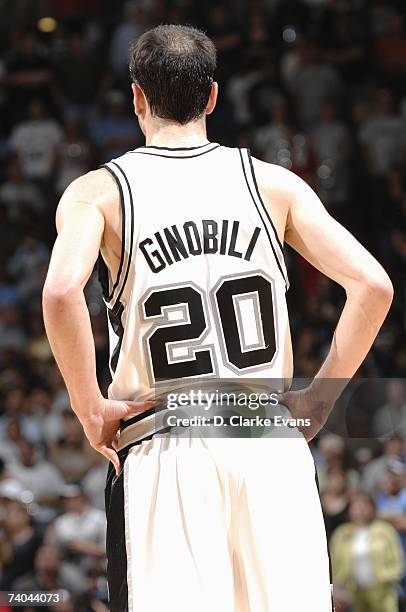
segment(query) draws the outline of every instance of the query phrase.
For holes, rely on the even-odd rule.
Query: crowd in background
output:
[[[70,407],[67,393],[46,339],[41,312],[41,291],[55,234],[54,213],[60,195],[74,178],[144,142],[133,112],[127,65],[129,45],[146,29],[159,23],[185,23],[202,27],[214,40],[218,49],[220,96],[217,110],[208,123],[210,140],[233,146],[250,147],[254,155],[294,171],[312,185],[332,215],[344,223],[385,266],[395,286],[393,308],[358,376],[397,379],[381,384],[382,401],[377,410],[359,409],[360,436],[349,440],[327,432],[312,444],[332,557],[338,612],[396,612],[405,582],[404,556],[406,548],[406,391],[405,292],[406,214],[406,22],[402,0],[245,0],[201,2],[194,0],[0,0],[0,585],[0,589],[44,590],[63,589],[70,594],[58,612],[107,611],[104,538],[105,530],[103,493],[106,470],[104,459],[90,448]],[[291,287],[288,293],[297,377],[312,377],[325,357],[345,296],[343,290],[313,269],[290,249],[285,249]],[[105,393],[109,380],[105,313],[95,272],[85,290],[95,338],[99,383]]]

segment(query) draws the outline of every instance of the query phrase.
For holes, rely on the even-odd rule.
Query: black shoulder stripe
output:
[[[261,195],[259,190],[253,165],[250,149],[247,149],[248,157],[254,184],[258,198],[264,210],[266,216],[269,222],[272,227],[275,237],[280,248],[283,254],[283,247],[279,239],[276,229],[267,209],[264,203]]]
[[[104,164],[100,167],[107,170],[116,182],[119,192],[120,196],[121,218],[122,223],[121,242],[122,242],[121,247],[120,262],[118,271],[116,279],[109,294],[107,290],[105,297],[107,301],[111,301],[113,297],[115,291],[120,281],[124,261],[125,249],[125,238],[126,216],[124,197],[122,187],[119,179],[115,172],[108,165]]]
[[[278,257],[270,234],[267,225],[264,220],[263,215],[260,209],[252,192],[247,176],[244,161],[242,154],[241,149],[238,149],[240,157],[242,167],[247,187],[251,196],[251,198],[255,206],[260,217],[269,240],[276,262],[283,278],[285,282],[286,287],[288,286],[286,278],[281,265]]]
[[[132,259],[132,255],[134,239],[134,206],[131,188],[127,177],[121,167],[115,162],[111,162],[118,170],[121,174],[124,179],[128,189],[130,206],[130,243],[128,255],[128,259],[125,273],[121,288],[115,301],[116,304],[120,299],[126,285]]]

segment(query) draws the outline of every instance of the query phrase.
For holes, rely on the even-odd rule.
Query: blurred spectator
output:
[[[217,77],[221,83],[224,78],[230,74],[232,66],[239,51],[242,40],[241,32],[237,25],[233,20],[233,16],[228,13],[224,3],[216,3],[209,6],[208,19],[208,33],[216,45],[218,56],[218,64]]]
[[[400,94],[405,94],[405,90],[404,79],[406,75],[406,45],[405,22],[404,15],[392,9],[386,21],[386,27],[382,35],[378,37],[375,43],[374,53],[376,62],[382,78],[389,86],[394,88]]]
[[[20,454],[20,462],[11,464],[9,467],[10,474],[23,485],[25,489],[31,492],[35,501],[43,506],[54,505],[64,485],[64,482],[60,472],[54,465],[45,459],[41,458],[38,452],[33,445],[23,438],[21,438],[18,443]]]
[[[0,353],[8,349],[14,349],[18,351],[24,351],[26,347],[27,339],[25,332],[21,324],[20,311],[18,307],[14,305],[8,305],[0,307]]]
[[[386,477],[382,484],[382,492],[377,497],[376,503],[379,516],[389,522],[399,533],[405,554],[406,556],[406,467],[403,461],[396,459],[392,459],[388,464]],[[404,576],[404,585],[406,588],[406,573]]]
[[[379,176],[383,175],[390,170],[394,163],[398,161],[401,153],[405,145],[405,127],[402,118],[394,111],[394,100],[392,92],[388,90],[379,90],[376,94],[376,110],[369,116],[365,120],[360,127],[359,138],[362,145],[368,171],[371,176]]]
[[[43,196],[37,186],[23,177],[18,159],[12,158],[9,162],[6,169],[6,176],[7,180],[0,186],[0,201],[7,207],[8,213],[8,218],[13,221],[18,221],[21,216],[21,209],[28,208],[37,213],[43,213],[45,205]]]
[[[11,412],[10,410],[5,419],[3,416],[0,424],[0,438],[1,442],[0,447],[0,456],[7,466],[13,463],[18,463],[20,459],[20,452],[18,444],[22,437],[21,430],[20,421],[17,416],[11,416]],[[19,389],[18,392],[22,392]]]
[[[102,88],[103,64],[100,60],[100,55],[86,41],[84,35],[78,32],[74,32],[68,37],[66,47],[55,59],[56,79],[60,93],[64,117],[68,122],[88,124],[94,112],[97,93]]]
[[[64,138],[57,151],[57,157],[56,162],[58,167],[56,183],[56,191],[60,196],[72,181],[86,172],[90,169],[91,157],[91,153],[89,145],[84,136],[78,124],[73,122],[66,122],[64,126]]]
[[[374,418],[373,427],[374,432],[377,437],[399,435],[406,438],[406,388],[405,381],[395,379],[389,381],[386,388],[386,403],[376,411]]]
[[[124,18],[122,22],[117,25],[112,35],[110,47],[110,64],[116,76],[122,81],[127,77],[126,82],[128,82],[128,62],[130,47],[146,29],[146,17],[144,9],[138,1],[130,0],[124,4]]]
[[[44,362],[48,363],[52,357],[52,353],[48,341],[41,312],[32,312],[29,323],[29,328],[30,334],[28,346],[28,351],[30,358],[34,360],[39,365]]]
[[[276,98],[271,106],[270,113],[271,121],[257,130],[254,136],[254,144],[259,156],[265,161],[283,166],[291,170],[292,164],[293,130],[287,119],[286,101],[282,98]]]
[[[374,496],[380,489],[382,483],[386,475],[389,463],[394,459],[399,459],[405,456],[405,450],[404,441],[398,434],[387,439],[383,444],[383,451],[381,455],[372,461],[365,467],[362,479],[362,489]]]
[[[367,57],[367,53],[365,25],[362,16],[356,6],[343,4],[329,3],[326,13],[326,20],[323,30],[323,40],[325,51],[324,55],[326,60],[333,63],[345,80],[355,86],[359,86],[359,80],[365,73]]]
[[[27,572],[32,570],[34,562],[34,556],[41,543],[41,537],[38,531],[37,531],[24,503],[15,499],[10,499],[7,503],[5,511],[5,516],[3,520],[4,529],[5,547],[8,547],[8,554],[5,554],[2,566],[0,569],[0,587],[2,590],[13,588],[15,580]]]
[[[119,156],[128,150],[134,148],[141,143],[141,133],[135,118],[128,115],[126,104],[126,98],[120,91],[116,90],[106,94],[104,110],[93,121],[91,125],[91,134],[98,149],[101,161],[106,161]]]
[[[347,202],[349,185],[349,161],[351,150],[351,141],[349,131],[345,124],[337,118],[336,104],[332,101],[328,100],[322,105],[320,122],[316,123],[311,133],[311,148],[316,160],[318,184],[317,188],[319,196],[326,205],[330,205],[333,209],[338,206],[342,206]]]
[[[11,477],[8,472],[6,467],[6,463],[0,456],[0,496],[1,500],[0,505],[0,524],[4,517],[4,507],[5,502],[9,499],[19,499],[23,491],[22,485],[19,485],[18,481]]]
[[[327,475],[331,472],[336,471],[343,471],[346,475],[348,486],[352,489],[356,489],[359,481],[359,475],[354,469],[346,467],[345,450],[345,442],[343,438],[333,434],[326,434],[320,439],[319,446],[319,463],[317,467],[320,489],[323,493],[327,480]]]
[[[79,573],[73,569],[68,564],[64,564],[56,548],[48,546],[43,546],[37,550],[34,560],[34,566],[32,571],[22,576],[15,582],[14,587],[17,590],[30,591],[50,591],[62,589],[74,595],[81,593],[85,588],[84,581]]]
[[[9,282],[4,272],[4,270],[0,269],[0,309],[4,306],[11,306],[15,307],[19,299],[18,293],[14,285]]]
[[[86,594],[78,599],[77,606],[82,610],[90,610],[94,612],[108,612],[108,608],[106,606],[108,599],[107,588],[107,584],[105,572],[102,568],[97,565],[89,567],[86,573],[87,584],[86,585]]]
[[[61,412],[54,408],[53,403],[53,395],[51,389],[47,386],[39,387],[33,387],[27,399],[27,403],[30,408],[31,415],[37,422],[42,434],[42,441],[49,449],[63,434],[63,418]]]
[[[287,111],[287,100],[285,96],[275,61],[274,53],[271,49],[267,49],[266,59],[261,60],[258,76],[250,90],[249,103],[250,107],[251,123],[255,126],[267,125],[271,118],[271,111],[280,104],[286,107],[284,111]],[[248,56],[251,63],[256,68],[258,62]]]
[[[313,127],[319,118],[323,104],[327,99],[332,97],[336,99],[341,95],[342,85],[339,75],[332,66],[322,61],[320,51],[313,41],[302,39],[298,46],[298,61],[296,66],[289,78],[286,84],[293,93],[297,114],[299,118],[301,126],[306,129]]]
[[[63,501],[65,512],[55,519],[48,529],[46,536],[46,543],[57,548],[69,564],[76,566],[88,567],[91,560],[105,556],[105,516],[104,512],[90,505],[86,496],[78,485],[66,485],[62,491]]]
[[[74,413],[70,408],[62,412],[63,422],[63,430],[60,439],[54,443],[50,450],[49,457],[53,465],[57,467],[67,482],[77,482],[94,466],[98,458],[96,452],[89,446],[84,435],[82,426]]]
[[[331,549],[333,572],[336,583],[347,591],[350,595],[354,612],[398,612],[398,599],[396,586],[403,572],[404,562],[400,540],[395,530],[389,523],[376,518],[374,500],[365,493],[359,492],[352,497],[349,510],[350,521],[337,528],[333,534],[331,541]]]
[[[339,469],[332,469],[327,475],[325,486],[321,495],[321,499],[328,541],[332,533],[338,526],[348,520],[349,495],[348,488],[347,477],[345,472]]]
[[[242,60],[235,73],[229,80],[226,93],[233,107],[233,118],[237,125],[245,126],[251,123],[252,119],[250,107],[250,93],[252,89],[261,79],[261,71],[257,69],[252,69],[251,64],[246,58]]]
[[[57,122],[47,116],[46,107],[39,99],[35,99],[30,102],[28,112],[28,119],[16,125],[11,133],[9,144],[11,149],[17,156],[20,163],[23,176],[28,179],[34,179],[44,186],[50,178],[55,166],[57,148],[62,143],[62,132]]]
[[[21,299],[27,300],[40,297],[41,292],[49,259],[49,252],[47,248],[44,244],[33,237],[27,236],[24,241],[11,257],[7,266],[7,271],[11,278],[14,278]]]
[[[8,88],[8,111],[14,120],[20,119],[23,111],[28,100],[35,98],[40,100],[44,103],[49,103],[51,97],[52,71],[48,55],[45,48],[39,42],[36,33],[32,31],[20,33],[15,38],[15,46],[5,57],[6,73],[6,81]]]
[[[101,510],[105,509],[104,491],[107,475],[107,468],[106,461],[99,455],[97,458],[97,464],[89,470],[82,480],[82,484],[83,490],[90,502],[92,506]]]

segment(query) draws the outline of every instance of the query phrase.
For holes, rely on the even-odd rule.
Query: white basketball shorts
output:
[[[302,434],[291,437],[270,437],[263,439],[235,439],[195,438],[186,433],[181,435],[157,436],[132,447],[126,456],[122,473],[117,477],[110,468],[106,490],[108,575],[111,612],[332,612],[332,604],[328,550],[312,455]]]

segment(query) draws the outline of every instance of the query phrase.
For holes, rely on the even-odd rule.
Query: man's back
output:
[[[282,251],[274,226],[257,190],[249,152],[210,143],[197,147],[183,148],[141,147],[105,165],[117,183],[120,193],[122,211],[122,252],[118,274],[102,274],[110,326],[112,383],[109,394],[114,399],[146,399],[155,387],[181,378],[183,384],[196,379],[245,377],[291,378],[292,368],[289,327],[285,296],[287,277]]]

